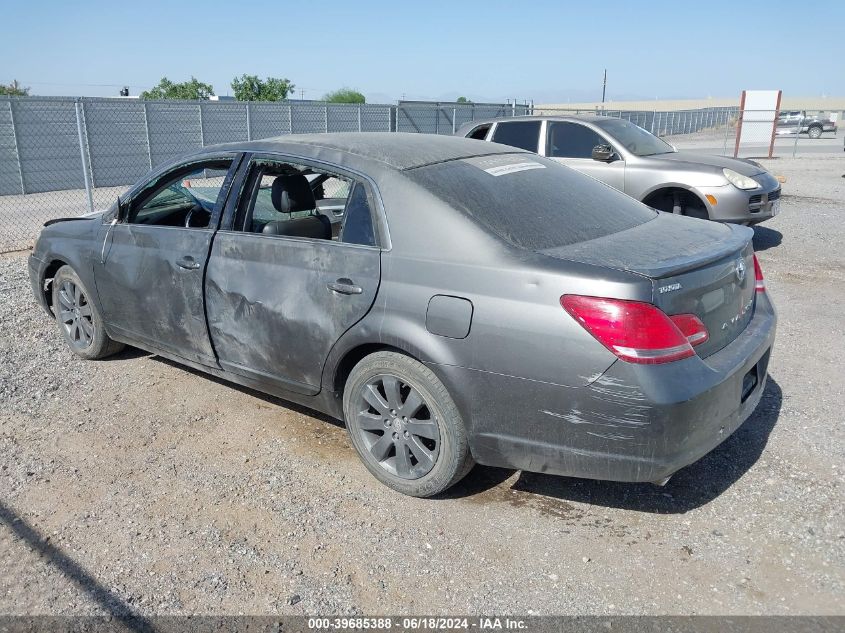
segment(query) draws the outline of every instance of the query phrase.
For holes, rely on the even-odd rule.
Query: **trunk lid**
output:
[[[585,242],[543,251],[548,256],[633,272],[651,278],[653,286],[652,302],[668,314],[695,314],[706,326],[709,336],[707,341],[694,347],[699,356],[705,357],[723,348],[740,334],[752,317],[755,297],[755,283],[752,244],[753,231],[749,228],[674,216],[670,214],[659,214],[654,220],[625,231]]]

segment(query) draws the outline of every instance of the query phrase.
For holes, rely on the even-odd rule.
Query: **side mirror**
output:
[[[116,205],[116,218],[118,222],[123,222],[126,218],[128,211],[128,203],[122,203],[119,197],[118,197]]]
[[[610,145],[597,145],[592,150],[591,156],[593,160],[604,162],[612,162],[615,158],[615,153],[613,149]]]

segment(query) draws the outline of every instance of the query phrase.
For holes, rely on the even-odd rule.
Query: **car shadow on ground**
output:
[[[780,245],[783,237],[782,233],[776,230],[758,225],[753,227],[754,235],[752,242],[755,251],[760,252]]]
[[[74,583],[109,616],[116,619],[123,627],[115,626],[112,630],[123,628],[141,633],[153,632],[154,628],[149,620],[135,612],[127,603],[105,586],[93,575],[57,546],[50,542],[49,537],[42,534],[11,508],[0,501],[0,523],[40,557],[41,561],[53,567]],[[24,625],[21,630],[38,630],[43,628],[44,622],[38,621],[45,616],[32,616],[31,629]],[[56,629],[66,629],[67,622],[57,623]]]
[[[649,513],[665,514],[684,513],[707,504],[719,496],[740,479],[758,460],[779,417],[783,396],[780,386],[769,376],[761,402],[750,418],[733,434],[715,449],[693,464],[676,473],[665,487],[647,483],[624,483],[560,477],[522,471],[509,490],[538,496],[550,500],[575,502]],[[514,475],[513,470],[477,466],[464,480],[444,494],[443,498],[457,498],[483,495]]]
[[[202,379],[211,381],[259,399],[272,405],[287,409],[293,412],[309,416],[320,421],[328,423],[345,430],[344,422],[310,408],[238,384],[165,358],[157,355],[141,352],[142,355],[146,354],[152,359],[183,371],[193,374]]]
[[[508,490],[528,494],[547,501],[576,502],[657,514],[684,513],[707,504],[720,495],[741,478],[758,460],[779,417],[783,398],[782,389],[770,375],[760,402],[752,415],[736,432],[703,458],[676,473],[665,487],[653,484],[612,482],[547,475],[522,471]],[[111,358],[148,356],[157,361],[236,390],[276,406],[305,415],[343,429],[346,425],[341,421],[304,406],[239,385],[153,354],[130,348]],[[516,474],[516,470],[478,465],[459,483],[434,499],[482,498]]]

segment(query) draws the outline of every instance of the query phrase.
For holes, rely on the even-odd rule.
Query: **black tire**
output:
[[[95,304],[89,300],[90,294],[73,269],[66,265],[58,270],[52,282],[52,307],[61,333],[71,350],[80,357],[91,360],[104,358],[122,350],[124,345],[109,338],[105,331],[101,316]]]
[[[463,421],[452,398],[443,384],[425,365],[400,353],[384,351],[365,357],[352,370],[344,388],[343,407],[347,430],[354,446],[365,466],[378,480],[396,491],[415,497],[429,497],[445,491],[465,476],[473,466]],[[372,388],[379,395],[378,409],[369,403],[373,399]],[[387,394],[395,384],[394,398]],[[407,459],[399,460],[400,449]],[[398,401],[402,406],[389,409]],[[422,444],[428,452],[420,454]],[[418,399],[423,405],[414,408]],[[404,474],[400,465],[405,462]]]
[[[808,130],[808,134],[809,138],[813,139],[817,139],[821,137],[824,129],[820,126],[813,125],[815,126],[810,126]]]

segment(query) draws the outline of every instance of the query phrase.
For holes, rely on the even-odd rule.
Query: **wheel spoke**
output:
[[[388,415],[390,410],[389,406],[381,396],[373,385],[367,384],[364,389],[363,397],[370,405],[383,415]]]
[[[74,296],[74,300],[77,306],[81,303],[82,298],[82,294],[80,289],[79,286],[73,285]]]
[[[396,445],[396,469],[398,474],[403,477],[409,477],[411,473],[411,464],[407,446],[403,442]]]
[[[370,451],[374,458],[379,462],[384,461],[387,457],[391,447],[393,446],[393,440],[391,434],[385,431],[385,434],[376,442],[370,447]]]
[[[366,431],[384,430],[383,417],[366,412],[359,412],[357,419],[359,428]]]
[[[69,293],[65,285],[60,288],[59,297],[60,303],[66,307],[71,309],[74,308],[74,303],[72,293]]]
[[[427,471],[434,465],[434,455],[420,442],[418,438],[412,436],[409,440],[407,445],[411,452],[417,460],[419,467]]]
[[[391,376],[385,376],[382,380],[390,409],[397,410],[401,409],[402,403],[400,387],[401,387],[399,380]]]
[[[92,315],[92,311],[90,305],[91,304],[86,303],[86,304],[79,307],[79,314],[84,317],[91,317]]]
[[[87,332],[85,331],[84,327],[80,327],[80,331],[79,329],[80,335],[80,342],[86,345],[87,346],[90,342],[91,338]]]
[[[435,420],[409,420],[406,424],[407,429],[412,436],[417,436],[437,441],[439,440],[439,430]]]
[[[77,321],[74,321],[71,327],[72,327],[71,333],[71,337],[74,341],[78,341],[80,339],[80,335],[81,329]]]
[[[401,415],[408,418],[413,418],[424,404],[421,395],[414,389],[412,387],[400,411]]]
[[[65,324],[69,324],[73,321],[75,316],[73,310],[60,310],[60,317],[61,321]]]
[[[86,339],[90,339],[93,335],[93,327],[92,323],[88,320],[84,318],[80,318],[79,321],[82,330],[85,335]]]

